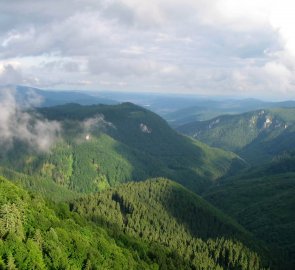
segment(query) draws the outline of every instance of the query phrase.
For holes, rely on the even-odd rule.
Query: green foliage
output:
[[[202,200],[178,185],[166,180],[157,179],[139,184],[130,183],[114,190],[109,190],[97,195],[91,195],[73,203],[71,212],[65,203],[59,204],[44,201],[41,197],[31,195],[4,179],[0,177],[0,207],[5,210],[1,212],[0,221],[0,231],[5,233],[0,234],[0,266],[5,269],[156,269],[262,269],[260,260],[257,254],[237,239],[247,237],[246,233],[232,222]],[[7,213],[12,214],[9,220],[14,220],[8,229],[6,225]],[[93,221],[100,221],[95,225],[86,219],[90,214]],[[178,212],[184,207],[186,213]],[[104,198],[104,202],[96,201]],[[7,211],[7,205],[11,206]],[[152,207],[147,207],[149,203]]]
[[[39,175],[35,175],[31,176],[21,173],[15,172],[14,170],[2,167],[0,167],[0,175],[1,175],[7,178],[11,181],[16,183],[21,186],[36,193],[40,194],[55,201],[67,201],[78,197],[78,194],[64,187],[57,184],[51,179],[43,177]]]
[[[199,142],[183,136],[172,130],[164,120],[155,114],[147,110],[129,103],[109,106],[105,105],[82,106],[75,104],[39,109],[40,113],[47,119],[61,121],[63,128],[62,139],[47,153],[37,153],[20,142],[15,142],[15,147],[4,154],[2,165],[40,179],[45,179],[48,183],[53,180],[60,187],[77,192],[88,193],[94,192],[129,181],[140,181],[150,177],[157,177],[161,176],[169,178],[180,183],[194,191],[200,192],[214,181],[231,170],[233,164],[242,167],[246,164],[235,154],[218,149],[209,147]]]
[[[145,182],[127,184],[76,200],[71,206],[74,211],[103,226],[107,226],[115,230],[122,230],[128,235],[140,238],[149,243],[157,243],[167,247],[177,254],[182,257],[187,268],[196,269],[261,269],[261,261],[258,255],[248,248],[255,248],[250,236],[240,227],[222,214],[199,197],[173,182],[163,179],[153,179]]]
[[[116,152],[116,147],[120,144],[107,135],[101,135],[97,138],[91,138],[91,140],[73,145],[73,155],[74,159],[73,166],[73,174],[72,172],[70,187],[80,192],[91,192],[101,190],[111,185],[115,185],[118,183],[123,182],[132,178],[132,166],[123,156]]]
[[[293,269],[295,266],[294,253],[295,255],[295,226],[295,216],[294,212],[295,204],[295,163],[294,154],[286,154],[275,159],[272,163],[259,168],[251,169],[244,173],[228,179],[225,179],[215,186],[210,188],[205,194],[205,198],[210,202],[234,218],[247,229],[253,233],[259,239],[265,241],[270,248],[273,260],[273,268],[282,269]]]
[[[44,201],[41,197],[30,195],[25,191],[4,179],[0,177],[0,205],[1,209],[0,222],[0,269],[121,269],[159,269],[160,265],[165,265],[170,269],[182,269],[177,267],[181,261],[177,256],[173,257],[168,249],[159,245],[148,245],[143,242],[127,236],[121,235],[119,230],[115,237],[108,230],[95,226],[77,214],[72,214],[68,209],[67,204],[57,204]],[[9,219],[11,225],[7,226],[7,218]],[[161,256],[156,254],[157,250]]]
[[[93,106],[81,106],[73,104],[51,108],[44,108],[39,111],[46,118],[61,121],[63,128],[63,135],[49,153],[38,153],[21,142],[15,140],[13,149],[1,153],[0,174],[33,193],[30,194],[0,177],[0,269],[262,269],[265,265],[265,250],[260,247],[266,243],[270,249],[273,259],[271,269],[294,269],[294,264],[294,182],[295,165],[294,153],[284,151],[295,147],[292,109],[250,113],[240,116],[219,118],[207,123],[213,131],[212,145],[218,142],[248,158],[252,162],[265,162],[280,153],[270,165],[249,170],[227,179],[222,179],[226,174],[243,169],[246,164],[236,154],[212,147],[179,134],[171,129],[164,120],[149,111],[129,103],[114,106],[97,105]],[[170,178],[195,192],[204,192],[216,180],[220,179],[204,196],[208,200],[234,218],[255,236],[257,241],[242,227],[197,196],[174,182],[156,178],[145,182],[121,184],[132,180],[137,181],[160,176]],[[270,116],[272,123],[266,121]]]

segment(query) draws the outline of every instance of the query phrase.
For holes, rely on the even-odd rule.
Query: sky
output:
[[[269,99],[295,99],[295,1],[289,0],[126,0],[0,0],[0,85],[19,84],[45,89],[110,90],[143,92],[188,93],[213,96],[222,96],[255,97]]]

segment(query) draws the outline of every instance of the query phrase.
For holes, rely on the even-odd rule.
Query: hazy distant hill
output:
[[[287,150],[295,148],[295,108],[280,108],[278,109],[259,110],[237,115],[229,115],[219,116],[210,120],[193,122],[176,128],[180,132],[202,141],[212,146],[218,147],[235,152],[252,164],[267,162],[277,155]]]
[[[143,93],[135,92],[137,93],[108,92],[104,91],[98,94],[104,96],[104,97],[122,102],[131,102],[146,108],[155,112],[168,121],[169,124],[174,127],[180,126],[191,122],[198,121],[208,120],[220,115],[229,114],[238,114],[261,109],[276,108],[280,107],[285,108],[295,107],[295,101],[289,100],[285,101],[273,102],[250,98],[242,99],[237,99],[225,97],[210,97],[194,95],[182,94],[149,93]],[[95,91],[90,94],[95,95]]]
[[[233,115],[251,111],[255,110],[282,107],[284,108],[295,107],[295,101],[273,102],[267,102],[259,100],[253,99],[243,99],[239,100],[229,99],[214,100],[206,99],[199,99],[194,101],[194,105],[189,107],[188,106],[182,109],[178,109],[172,112],[162,115],[168,122],[172,126],[176,127],[196,121],[202,121],[209,120],[215,117],[226,114]]]
[[[33,101],[33,105],[35,105],[34,102],[38,100],[41,102],[37,102],[37,106],[43,106],[43,107],[60,105],[68,103],[77,103],[82,105],[103,104],[117,104],[118,102],[112,99],[102,97],[98,95],[94,96],[87,93],[83,93],[83,91],[58,91],[42,90],[35,88],[23,86],[8,86],[6,87],[0,87],[3,89],[7,88],[8,89],[14,89],[16,93],[15,92],[15,96],[17,101],[20,105],[24,103],[30,103]]]

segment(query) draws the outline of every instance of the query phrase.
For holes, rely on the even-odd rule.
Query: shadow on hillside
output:
[[[245,157],[252,165],[261,165],[271,161],[273,157],[287,151],[291,149],[295,149],[295,130],[291,128],[292,129],[287,129],[276,137],[270,137],[268,132],[263,133],[250,143],[246,146],[239,152],[241,156]]]
[[[197,193],[201,193],[206,187],[212,184],[212,178],[209,171],[207,176],[197,172],[197,169],[205,165],[205,155],[203,150],[198,146],[182,142],[185,146],[183,147],[179,146],[175,148],[175,144],[167,145],[154,146],[154,148],[144,149],[142,147],[139,149],[131,147],[125,144],[119,144],[115,146],[116,152],[126,159],[132,166],[132,174],[130,180],[137,181],[141,181],[149,178],[162,177],[168,178],[181,184],[191,190]]]
[[[224,237],[227,238],[235,238],[241,240],[246,240],[246,236],[242,230],[235,226],[229,219],[198,196],[180,187],[173,187],[171,191],[165,193],[165,201],[162,202],[163,206],[172,218],[177,219],[177,223],[182,224],[191,235],[205,240],[212,238]]]

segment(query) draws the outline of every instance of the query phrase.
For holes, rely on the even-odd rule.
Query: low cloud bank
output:
[[[33,91],[29,99],[21,105],[16,98],[16,91],[12,88],[2,88],[0,91],[0,144],[2,149],[10,149],[13,145],[14,141],[20,141],[26,143],[35,150],[43,152],[49,151],[51,146],[57,141],[60,135],[61,127],[59,122],[55,121],[49,121],[41,117],[33,112],[32,108],[40,103],[40,98]]]

